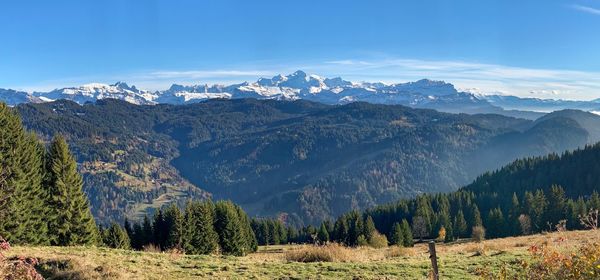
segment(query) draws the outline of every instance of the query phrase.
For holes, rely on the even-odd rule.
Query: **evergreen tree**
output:
[[[281,221],[277,220],[277,230],[279,233],[280,239],[280,243],[283,244],[287,244],[288,242],[288,240],[287,231],[284,225]],[[256,251],[255,249],[254,251]]]
[[[538,189],[534,194],[526,192],[525,198],[527,213],[531,219],[532,225],[535,232],[540,232],[545,226],[544,219],[544,215],[547,208],[547,201],[543,191]]]
[[[144,235],[143,230],[141,224],[135,222],[132,226],[132,234],[128,236],[130,237],[131,245],[132,248],[137,250],[141,250],[144,244]]]
[[[277,229],[277,227],[275,221],[271,220],[268,220],[267,223],[269,235],[268,234],[269,238],[268,240],[269,244],[279,245],[280,243],[280,239],[279,232]]]
[[[455,236],[454,229],[453,231],[453,226],[451,221],[450,220],[448,226],[446,229],[446,233],[445,237],[444,242],[447,242],[446,243],[454,241],[456,237]]]
[[[243,236],[244,242],[244,252],[254,252],[258,250],[258,246],[255,234],[252,229],[250,222],[250,220],[248,216],[242,208],[238,205],[233,204],[236,210],[239,221],[241,231]],[[286,237],[282,235],[281,224],[278,220],[276,230],[280,242]]]
[[[508,217],[507,218],[507,224],[510,228],[508,230],[509,234],[512,235],[518,235],[521,231],[520,222],[519,224],[518,218],[521,214],[521,208],[519,200],[516,193],[513,193],[512,199],[511,200],[511,204]]]
[[[183,240],[183,247],[186,253],[193,254],[209,254],[217,251],[219,244],[219,236],[215,230],[215,206],[210,200],[205,202],[188,202],[185,208]]]
[[[413,238],[412,231],[408,222],[406,219],[403,219],[402,222],[402,233],[404,245],[404,247],[412,247],[413,245]]]
[[[292,243],[294,242],[298,242],[298,231],[293,227],[289,227],[288,226],[287,231],[288,242]]]
[[[545,214],[545,222],[552,226],[554,226],[558,224],[560,220],[566,219],[567,204],[567,200],[565,196],[565,191],[561,186],[553,185],[551,188],[548,199],[548,209]]]
[[[322,243],[325,243],[329,241],[329,234],[326,227],[325,223],[322,223],[317,234],[317,236],[318,240]]]
[[[117,223],[113,223],[106,229],[102,230],[102,240],[104,245],[111,248],[122,249],[130,249],[131,247],[130,239],[125,229],[120,227]]]
[[[89,204],[86,196],[82,189],[83,185],[83,181],[81,176],[77,171],[77,166],[65,140],[62,136],[56,136],[52,142],[49,155],[50,177],[49,195],[52,211],[49,217],[48,226],[51,243],[55,245],[88,245],[95,244],[98,240],[98,230],[89,208]]]
[[[591,210],[600,210],[600,196],[598,192],[594,190],[591,195],[587,205],[587,208]]]
[[[229,201],[220,201],[215,204],[216,222],[215,227],[219,237],[219,244],[224,254],[229,254],[238,256],[242,256],[249,252],[246,251],[246,238],[242,228],[238,214],[233,204]]]
[[[373,236],[377,231],[373,220],[371,216],[368,216],[365,221],[364,226],[363,234],[367,240],[371,240]]]
[[[140,236],[140,240],[141,240],[140,244],[140,248],[147,245],[152,244],[156,244],[155,240],[154,239],[154,233],[152,224],[149,219],[148,216],[144,216],[143,222],[142,225],[142,233]]]
[[[0,103],[0,235],[14,244],[47,244],[47,193],[43,185],[43,180],[45,172],[44,160],[45,156],[45,149],[33,134],[26,133],[18,116],[9,108],[4,103]]]
[[[462,210],[459,210],[456,216],[453,224],[454,226],[454,233],[457,238],[463,237],[466,235],[467,231],[467,224]]]
[[[8,218],[9,230],[12,234],[11,242],[17,244],[48,244],[47,230],[47,192],[42,186],[45,167],[44,165],[45,149],[33,134],[25,134],[21,140],[18,147],[19,151],[15,156],[19,166],[13,170],[15,176],[13,181],[14,191],[11,201],[10,208],[11,217]]]
[[[503,237],[504,235],[504,219],[503,214],[500,208],[495,208],[491,210],[490,211],[487,218],[487,232],[490,237]]]
[[[358,211],[352,211],[348,217],[349,221],[348,240],[347,238],[348,243],[347,245],[351,246],[355,246],[359,245],[358,242],[359,236],[361,236],[361,234],[366,241],[366,238],[363,233],[364,233],[364,224],[363,219],[361,215]]]
[[[472,216],[473,218],[471,222],[471,226],[473,227],[478,226],[482,226],[483,224],[481,216],[481,214],[477,205],[473,203],[472,208]]]
[[[158,246],[162,250],[167,249],[165,247],[169,231],[169,230],[165,221],[162,209],[158,209],[158,210],[154,215],[152,224],[154,245]]]
[[[394,223],[393,228],[392,226],[392,231],[390,239],[390,244],[394,245],[403,246],[404,246],[404,238],[402,230],[402,225],[401,227],[400,223]]]
[[[183,247],[183,219],[184,221],[183,215],[181,211],[176,204],[171,204],[164,212],[164,219],[168,233],[166,237],[165,249],[173,249],[171,248],[182,249]]]
[[[348,244],[348,240],[347,240],[349,233],[349,229],[347,221],[344,216],[341,216],[336,222],[334,226],[334,234],[333,239],[337,242],[344,244]]]

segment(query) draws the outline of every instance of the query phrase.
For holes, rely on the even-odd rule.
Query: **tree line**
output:
[[[159,209],[152,218],[145,217],[142,222],[132,224],[127,219],[122,227],[114,223],[105,229],[101,229],[103,242],[107,246],[115,248],[140,250],[154,247],[155,249],[163,251],[172,250],[179,250],[188,254],[205,254],[220,253],[241,256],[257,250],[257,241],[248,216],[241,207],[229,201],[218,201],[214,203],[209,200],[206,201],[189,201],[182,211],[174,203],[164,209]]]

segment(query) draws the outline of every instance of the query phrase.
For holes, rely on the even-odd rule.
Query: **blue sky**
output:
[[[207,0],[201,1],[123,0],[33,1],[0,1],[0,87],[30,90],[43,90],[92,82],[112,83],[120,79],[150,90],[163,89],[173,83],[223,83],[244,81],[300,69],[324,76],[339,76],[355,81],[401,82],[425,78],[446,80],[462,88],[478,91],[550,98],[591,99],[600,97],[600,0],[457,1],[443,0],[396,1],[392,0],[346,1],[331,0],[311,1]]]

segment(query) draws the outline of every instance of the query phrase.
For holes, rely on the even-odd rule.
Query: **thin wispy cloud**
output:
[[[598,8],[591,7],[577,4],[572,4],[574,5],[569,6],[573,9],[583,12],[591,14],[600,16],[600,9]]]
[[[254,70],[250,71],[238,70],[212,70],[208,71],[204,70],[199,70],[197,71],[193,70],[191,71],[159,71],[148,73],[149,78],[153,78],[151,77],[163,79],[168,78],[201,79],[220,78],[243,77],[249,77],[262,76],[273,75],[273,72],[265,71],[258,71]]]
[[[368,80],[374,79],[390,83],[415,80],[425,78],[448,81],[463,89],[475,90],[482,93],[500,93],[521,96],[547,98],[578,99],[583,100],[594,99],[600,97],[600,73],[594,72],[553,69],[541,69],[517,67],[493,64],[459,61],[434,61],[411,59],[383,59],[379,60],[343,60],[326,62],[320,70],[327,72],[333,71],[343,77]]]
[[[113,83],[120,80],[148,90],[164,90],[174,83],[187,85],[194,84],[231,84],[247,81],[251,82],[263,77],[271,77],[278,74],[286,75],[298,69],[325,77],[339,77],[356,82],[384,82],[389,84],[413,81],[425,78],[444,81],[452,83],[459,89],[486,94],[504,94],[525,97],[554,98],[580,100],[592,100],[600,97],[600,72],[590,72],[569,70],[528,68],[466,61],[427,60],[396,58],[385,58],[383,59],[346,59],[326,61],[309,64],[301,64],[274,62],[258,63],[255,69],[251,69],[246,66],[233,66],[228,69],[168,70],[155,70],[99,77],[85,77],[85,79],[70,79],[63,86],[74,86],[91,82]],[[61,86],[54,80],[51,87],[55,88]],[[42,89],[44,85],[38,85],[36,89]]]

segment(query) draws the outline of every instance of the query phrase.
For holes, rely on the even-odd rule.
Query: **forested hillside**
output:
[[[279,215],[291,224],[314,223],[337,216],[351,209],[364,209],[380,204],[424,193],[452,191],[469,182],[485,171],[497,168],[519,157],[539,155],[575,148],[597,140],[587,127],[580,124],[577,116],[566,116],[535,122],[496,115],[473,115],[440,113],[435,111],[396,106],[353,103],[342,106],[332,106],[304,101],[241,100],[215,100],[189,105],[140,106],[114,100],[104,100],[82,106],[68,101],[18,106],[26,126],[36,131],[45,139],[57,132],[64,134],[74,150],[84,176],[94,215],[101,221],[121,220],[126,216],[138,220],[156,208],[171,202],[182,204],[188,198],[209,197],[231,199],[240,204],[253,216]]]
[[[334,221],[323,221],[319,227],[305,227],[300,232],[305,236],[315,236],[322,242],[333,241],[352,246],[369,243],[374,232],[384,233],[391,244],[411,246],[413,238],[418,239],[430,238],[448,242],[461,238],[472,237],[476,239],[526,235],[548,231],[591,229],[597,229],[600,206],[600,143],[560,155],[552,154],[545,156],[520,159],[494,172],[486,173],[467,186],[455,192],[436,194],[424,194],[412,199],[404,199],[397,202],[379,206],[360,213],[353,211],[340,216]],[[266,241],[262,237],[266,232],[272,235],[278,235],[276,222],[267,221],[254,227],[259,244],[273,244],[286,235],[280,235]]]

